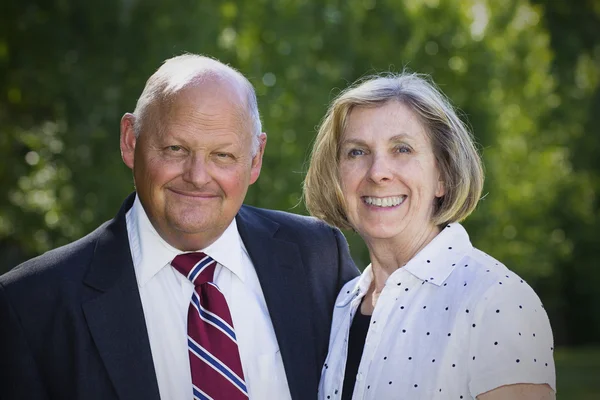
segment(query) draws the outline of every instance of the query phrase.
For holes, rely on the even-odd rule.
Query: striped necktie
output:
[[[248,400],[248,394],[244,377],[235,333],[229,309],[225,298],[213,280],[216,263],[212,258],[201,252],[181,254],[175,257],[171,263],[174,268],[192,282],[195,286],[188,312],[188,344],[194,399],[207,400]]]

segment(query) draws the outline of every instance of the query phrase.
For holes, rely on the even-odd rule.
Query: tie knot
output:
[[[171,263],[174,268],[192,282],[195,286],[199,286],[207,282],[212,282],[213,280],[216,263],[211,257],[201,252],[197,252],[193,253],[186,253],[176,256]]]

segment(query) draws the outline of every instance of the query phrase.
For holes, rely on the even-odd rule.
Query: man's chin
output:
[[[207,247],[211,244],[222,234],[224,230],[214,229],[214,226],[211,230],[206,224],[169,224],[168,233],[165,235],[161,235],[165,241],[174,247],[182,251],[197,251]]]
[[[217,232],[217,235],[222,234],[231,221],[228,223],[223,223],[214,220],[208,221],[200,221],[181,220],[177,221],[173,221],[169,222],[170,230],[175,234],[190,236],[201,236]]]
[[[176,221],[176,222],[170,224],[172,230],[175,234],[190,235],[192,236],[205,234],[215,229],[215,224],[206,223],[202,222],[203,223],[188,222],[190,221],[180,222]]]

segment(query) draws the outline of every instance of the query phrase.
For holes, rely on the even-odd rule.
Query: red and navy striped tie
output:
[[[229,309],[225,298],[213,280],[216,263],[212,258],[201,252],[180,254],[170,263],[175,269],[190,280],[195,286],[188,313],[188,344],[194,399],[205,400],[215,400],[219,399],[234,400],[248,400],[248,394],[244,377],[235,333]]]

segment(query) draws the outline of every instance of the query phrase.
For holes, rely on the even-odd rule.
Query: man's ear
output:
[[[259,177],[262,165],[262,161],[267,140],[267,136],[264,132],[259,135],[259,146],[258,150],[256,154],[252,160],[252,166],[251,171],[250,184],[253,184]]]
[[[120,143],[121,155],[124,162],[130,169],[133,169],[134,163],[134,159],[136,142],[135,127],[136,119],[134,115],[130,113],[123,114],[120,124]]]

